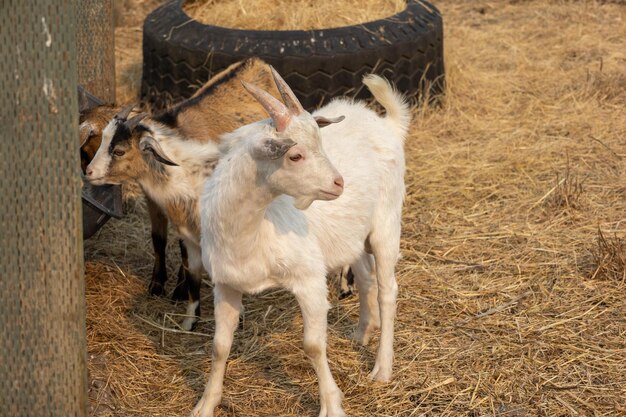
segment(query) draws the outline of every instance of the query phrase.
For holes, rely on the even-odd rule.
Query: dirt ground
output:
[[[444,16],[447,90],[441,106],[417,108],[406,146],[407,172],[401,260],[396,267],[399,289],[395,343],[395,379],[389,384],[372,383],[366,376],[373,365],[378,339],[364,349],[348,338],[357,322],[357,296],[338,301],[335,290],[329,291],[334,306],[329,315],[329,354],[331,370],[345,396],[344,405],[348,416],[626,416],[626,6],[624,2],[586,1],[469,1],[433,0]],[[185,306],[145,295],[153,262],[149,226],[141,200],[127,202],[125,219],[111,222],[85,245],[91,416],[186,416],[201,395],[210,365],[211,337],[214,325],[209,281],[202,289],[202,320],[193,335],[176,330]],[[228,361],[220,416],[314,416],[319,412],[316,377],[301,348],[302,320],[294,299],[281,290],[244,298],[245,314]],[[118,100],[126,103],[137,96],[141,70],[141,19],[159,1],[121,0],[116,37]],[[169,249],[170,286],[179,263],[172,236]]]

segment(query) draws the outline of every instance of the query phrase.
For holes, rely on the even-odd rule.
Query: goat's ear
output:
[[[253,157],[256,159],[266,159],[275,160],[280,158],[292,147],[297,143],[290,139],[282,139],[282,140],[270,138],[267,138],[262,140],[253,147]]]
[[[318,127],[322,128],[327,126],[331,124],[338,123],[344,120],[346,116],[342,116],[344,115],[333,118],[327,118],[323,116],[315,116],[314,118],[317,123]]]
[[[171,160],[164,152],[162,148],[158,142],[152,137],[148,136],[143,136],[139,143],[139,147],[142,153],[151,155],[158,161],[166,165],[175,166],[180,166]]]
[[[92,124],[88,122],[83,122],[79,127],[79,136],[80,144],[79,148],[82,148],[89,140],[95,136],[95,132],[94,128]]]
[[[81,115],[85,113],[92,108],[104,105],[104,101],[103,101],[87,92],[82,85],[77,85],[78,96],[79,112]]]
[[[89,107],[89,100],[87,95],[86,92],[83,87],[79,85],[77,88],[78,92],[78,99],[79,113],[84,113]]]

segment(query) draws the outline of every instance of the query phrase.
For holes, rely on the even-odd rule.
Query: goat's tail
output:
[[[411,116],[409,107],[405,99],[400,93],[396,91],[388,81],[377,75],[373,74],[369,74],[364,77],[363,82],[374,96],[375,100],[383,106],[387,113],[386,119],[392,122],[403,137],[407,133],[411,120]]]

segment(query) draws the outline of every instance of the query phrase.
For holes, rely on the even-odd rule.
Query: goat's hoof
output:
[[[376,364],[373,370],[368,376],[369,379],[374,381],[383,382],[387,382],[391,381],[392,373],[391,369],[384,368]]]
[[[352,296],[354,294],[351,288],[347,289],[341,289],[339,293],[339,299],[342,300]]]
[[[194,409],[191,413],[189,417],[213,417],[214,415],[213,411],[212,410],[208,412],[204,412],[201,410],[196,410]]]
[[[352,337],[354,341],[363,346],[366,346],[369,342],[371,336],[369,332],[363,331],[360,329],[356,329]]]
[[[358,326],[355,330],[352,339],[356,342],[365,347],[369,342],[371,340],[372,334],[379,327],[375,325],[371,325],[369,326]]]
[[[346,416],[345,412],[341,409],[337,410],[339,411],[334,411],[330,412],[326,410],[322,410],[319,415],[319,417],[344,417]]]
[[[163,284],[159,282],[153,281],[151,281],[149,285],[148,290],[150,295],[159,296],[163,296],[165,292]]]
[[[344,411],[341,406],[342,405],[336,406],[334,406],[330,407],[322,405],[320,412],[318,417],[345,417],[346,415]]]
[[[345,417],[346,415],[344,411],[341,406],[342,405],[328,405],[322,404],[321,411],[320,409],[319,417]]]
[[[205,400],[203,396],[196,405],[188,417],[214,417],[214,410],[220,402],[218,400],[217,405],[213,402],[209,400]]]
[[[329,392],[324,395],[321,395],[320,400],[321,409],[320,410],[319,417],[345,417],[345,413],[342,408],[341,404],[343,397],[343,393],[338,389]]]
[[[198,317],[186,317],[181,325],[182,329],[186,331],[191,331],[195,329],[198,321]]]
[[[190,417],[213,417],[214,415],[213,410],[205,410],[198,406],[197,405],[192,411],[189,416]]]

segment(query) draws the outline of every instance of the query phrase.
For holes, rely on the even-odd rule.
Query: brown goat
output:
[[[102,131],[102,142],[92,161],[86,169],[86,175],[89,181],[95,185],[110,184],[138,183],[148,198],[154,202],[173,224],[185,244],[181,247],[188,253],[188,262],[179,278],[179,288],[185,281],[188,286],[189,301],[188,316],[183,325],[184,329],[190,329],[200,315],[199,298],[202,267],[199,243],[199,221],[197,205],[203,182],[212,172],[217,162],[218,153],[217,146],[220,135],[233,130],[245,124],[268,117],[261,105],[244,91],[241,81],[254,83],[278,95],[268,65],[257,59],[250,59],[233,65],[212,79],[191,98],[155,116],[138,115],[129,118],[130,109],[116,116]],[[178,143],[179,152],[169,156],[164,153],[161,144],[167,143]],[[153,276],[151,291],[158,285],[164,286],[165,276]],[[202,164],[188,164],[184,153],[193,154],[196,161],[202,159]],[[198,154],[207,155],[204,159],[198,158]]]
[[[83,173],[95,155],[101,143],[103,130],[111,120],[122,108],[105,104],[87,93],[79,87],[79,107],[80,111],[79,122],[79,132],[81,167]],[[162,295],[164,291],[164,284],[167,279],[166,256],[168,218],[150,198],[146,197],[146,202],[151,224],[151,237],[155,256],[151,281],[149,287],[150,295]],[[186,250],[180,241],[182,263],[178,273],[178,283],[171,297],[176,300],[184,300],[188,298],[187,287],[185,281],[185,266],[187,262]]]

